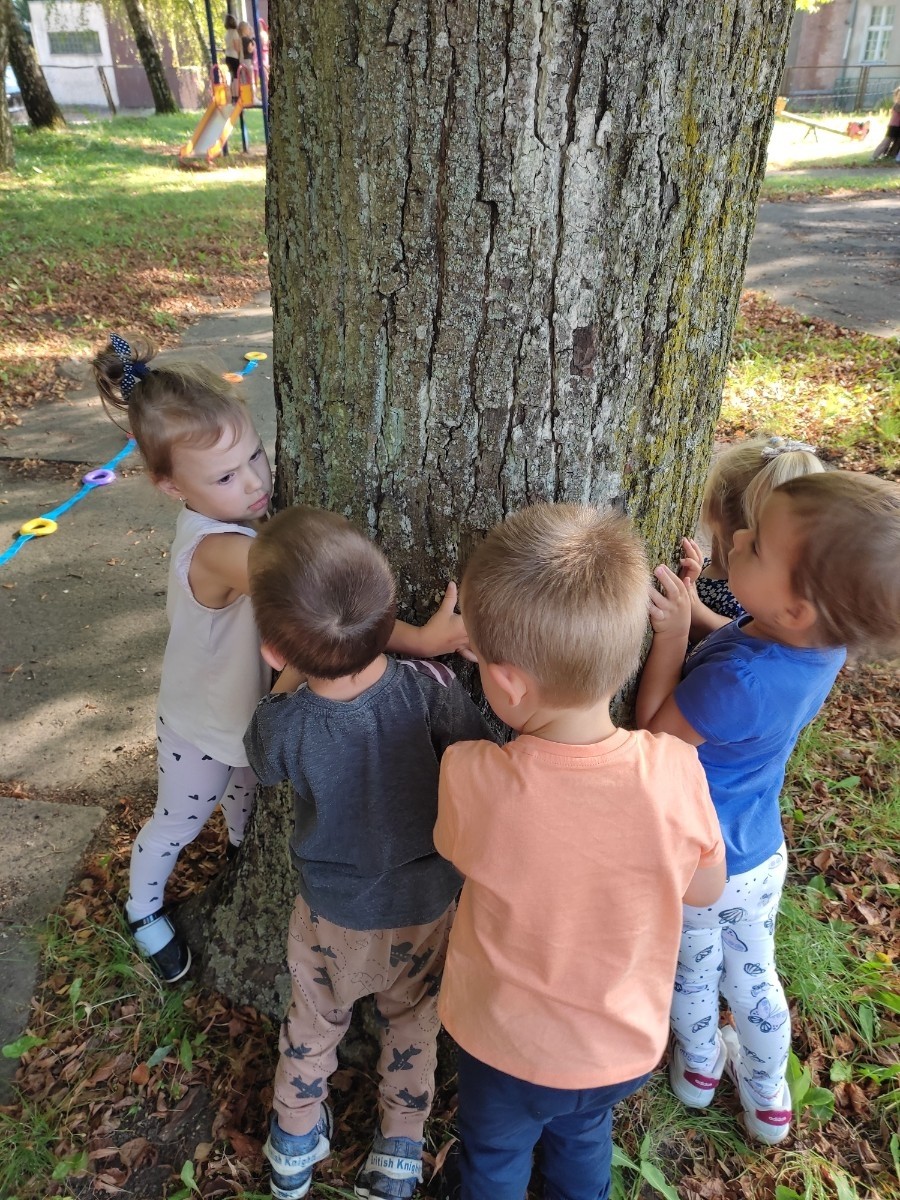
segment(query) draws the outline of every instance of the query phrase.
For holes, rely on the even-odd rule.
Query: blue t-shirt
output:
[[[678,708],[691,727],[706,740],[698,748],[725,839],[729,876],[751,870],[777,851],[783,839],[778,799],[788,759],[803,728],[815,718],[847,656],[843,648],[796,648],[746,634],[742,628],[751,618],[743,617],[709,635],[686,660],[682,679],[674,693]]]

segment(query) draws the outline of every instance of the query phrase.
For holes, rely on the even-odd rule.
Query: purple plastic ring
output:
[[[115,472],[105,468],[100,468],[91,471],[83,476],[83,483],[90,486],[103,486],[114,482],[116,478]]]

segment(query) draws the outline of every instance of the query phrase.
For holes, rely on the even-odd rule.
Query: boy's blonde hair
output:
[[[357,673],[374,661],[385,649],[393,631],[396,615],[396,594],[394,577],[384,555],[342,516],[302,505],[280,512],[262,528],[249,550],[250,595],[261,639],[283,657],[288,664],[304,674],[328,680]]]
[[[513,665],[535,678],[548,704],[585,707],[614,692],[637,670],[647,623],[650,577],[644,549],[625,516],[582,505],[541,503],[522,510],[494,527],[469,559],[462,580],[462,610],[468,633],[479,656],[489,663]]]
[[[862,473],[833,471],[795,479],[778,487],[778,493],[789,497],[793,514],[801,528],[801,539],[792,577],[794,592],[812,602],[818,613],[817,629],[825,645],[844,646],[854,655],[884,653],[890,658],[900,653],[900,485]]]
[[[92,364],[98,389],[105,407],[126,414],[131,432],[153,481],[171,479],[173,468],[172,451],[179,445],[189,444],[203,448],[212,447],[227,430],[233,431],[235,443],[250,420],[246,407],[232,385],[203,365],[175,364],[153,368],[147,366],[156,353],[152,344],[141,338],[131,342],[130,364],[142,372],[126,395],[121,391],[127,368],[126,361],[110,342],[95,357]]]
[[[701,510],[701,523],[711,539],[713,562],[724,567],[733,544],[734,533],[753,524],[762,503],[775,487],[795,477],[822,472],[824,468],[811,446],[777,437],[745,439],[715,455],[705,487]]]

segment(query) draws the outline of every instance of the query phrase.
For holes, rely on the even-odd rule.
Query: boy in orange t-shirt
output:
[[[435,846],[466,878],[450,941],[439,1004],[442,1021],[458,1044],[461,1200],[524,1200],[535,1148],[540,1143],[546,1200],[604,1200],[610,1180],[612,1106],[639,1088],[664,1052],[681,928],[681,902],[704,906],[717,900],[725,881],[724,848],[702,768],[693,748],[672,737],[617,729],[609,714],[610,699],[637,669],[647,621],[649,572],[642,547],[624,517],[585,506],[540,504],[520,512],[494,528],[469,561],[462,584],[461,606],[486,697],[496,715],[521,735],[503,748],[485,741],[457,743],[444,753]]]

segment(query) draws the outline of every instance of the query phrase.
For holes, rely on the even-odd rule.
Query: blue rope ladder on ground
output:
[[[136,442],[130,437],[125,446],[108,462],[84,475],[81,489],[61,505],[30,520],[21,526],[17,536],[10,547],[0,554],[0,567],[12,559],[26,543],[36,538],[50,535],[58,531],[57,518],[66,512],[97,488],[113,483],[116,479],[115,467],[136,448]],[[245,353],[246,364],[241,372],[225,374],[224,378],[231,382],[241,382],[267,358],[267,354],[260,352]]]
[[[21,528],[18,535],[10,547],[0,555],[0,566],[12,559],[25,544],[36,537],[46,536],[55,532],[57,528],[57,518],[63,514],[98,487],[107,485],[115,481],[115,467],[137,447],[134,439],[129,439],[125,446],[111,459],[100,467],[83,476],[81,489],[61,505],[25,523]]]

